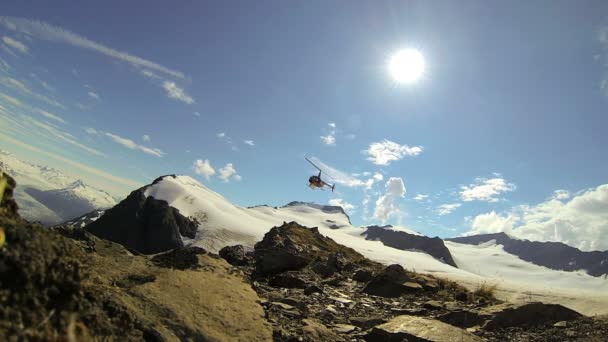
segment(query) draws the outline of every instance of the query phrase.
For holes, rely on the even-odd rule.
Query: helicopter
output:
[[[305,158],[306,160],[317,169],[319,170],[319,174],[318,175],[314,175],[309,178],[309,187],[314,190],[315,188],[319,188],[323,191],[324,186],[331,188],[332,192],[333,192],[335,188],[335,184],[331,185],[327,183],[321,179],[322,170],[310,160],[306,157]]]

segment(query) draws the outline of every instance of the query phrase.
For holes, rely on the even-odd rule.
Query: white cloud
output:
[[[250,146],[254,146],[255,144],[253,140],[244,140],[244,143]]]
[[[237,181],[241,179],[238,175],[232,163],[227,163],[223,168],[219,169],[219,178],[225,182],[229,182],[230,178],[234,177]]]
[[[162,157],[165,153],[159,149],[147,147],[136,143],[132,140],[127,138],[124,138],[114,134],[106,132],[105,135],[115,142],[119,144],[132,150],[138,150],[147,154],[152,155],[158,157]]]
[[[5,44],[11,48],[20,52],[24,54],[27,54],[29,50],[27,46],[24,44],[10,37],[6,36],[5,35],[2,39]]]
[[[19,80],[9,77],[2,77],[0,80],[0,84],[8,88],[10,88],[24,95],[30,96],[36,99],[47,103],[55,106],[61,108],[65,109],[65,107],[61,104],[55,100],[43,95],[37,93],[33,91],[23,82]]]
[[[163,87],[167,93],[168,97],[187,104],[191,104],[195,102],[194,99],[185,93],[184,89],[180,88],[175,82],[169,81],[163,81]]]
[[[149,142],[151,139],[149,135],[144,135],[143,134],[142,139],[144,142]]]
[[[65,120],[58,116],[47,111],[40,109],[36,110],[43,116],[50,119],[63,123],[66,123]]]
[[[153,79],[161,79],[161,76],[160,76],[155,73],[151,71],[146,69],[143,69],[140,71],[142,75],[148,78]]]
[[[197,117],[200,117],[202,115],[198,112],[194,112],[193,114]]]
[[[466,202],[478,200],[478,201],[497,202],[498,200],[497,196],[505,192],[515,191],[516,187],[513,183],[507,183],[504,178],[497,177],[491,179],[477,178],[475,183],[461,187],[460,198]]]
[[[377,181],[382,181],[384,177],[383,176],[383,175],[379,173],[375,173],[373,177],[374,180]]]
[[[394,216],[398,216],[401,211],[397,202],[399,198],[404,198],[406,191],[406,187],[401,177],[390,177],[385,185],[386,189],[384,195],[381,195],[376,202],[376,205],[374,213],[374,218],[379,219],[384,224],[389,219]]]
[[[88,91],[88,96],[97,100],[100,100],[100,98],[98,94],[92,91]]]
[[[364,154],[368,155],[367,159],[378,165],[388,165],[393,161],[397,161],[407,156],[418,156],[423,150],[421,146],[415,146],[411,147],[407,145],[402,145],[385,139],[381,142],[375,142],[371,144],[368,149],[363,151]]]
[[[429,196],[424,194],[417,194],[414,198],[414,200],[418,201],[422,201],[426,200]]]
[[[217,172],[215,170],[211,165],[208,159],[202,160],[200,159],[195,161],[193,166],[194,168],[195,173],[204,176],[207,180],[211,179],[209,178]]]
[[[328,123],[328,126],[331,128],[335,129],[336,128],[336,124],[334,123]]]
[[[65,29],[40,21],[21,18],[0,16],[0,23],[10,30],[18,32],[44,40],[63,43],[99,53],[115,59],[129,63],[135,66],[150,69],[174,77],[184,79],[184,74],[145,59],[115,50],[102,44],[95,42]]]
[[[242,178],[240,175],[236,174],[237,175],[233,175],[235,176],[233,177],[235,181],[239,182],[243,179]]]
[[[217,134],[217,137],[221,139],[225,137],[227,135],[223,132],[221,132]]]
[[[354,213],[355,206],[349,203],[344,200],[339,198],[334,198],[336,199],[330,199],[328,203],[332,206],[339,206],[343,208],[347,213],[352,214]]]
[[[98,133],[99,132],[95,129],[90,127],[86,127],[88,128],[85,128],[85,130],[88,134],[93,135],[97,135]]]
[[[437,214],[441,216],[447,215],[451,213],[456,209],[461,206],[461,203],[453,203],[451,204],[443,204],[438,206],[436,210]]]
[[[336,140],[334,136],[333,135],[330,135],[326,136],[320,136],[321,141],[325,144],[328,145],[332,146],[335,145]]]
[[[604,70],[602,78],[600,81],[600,89],[602,93],[606,96],[608,96],[608,26],[604,26],[599,29],[598,34],[598,39],[603,48],[602,54],[595,55],[594,59],[599,62]]]
[[[506,232],[516,237],[536,241],[553,241],[562,242],[585,251],[598,250],[608,250],[608,183],[593,189],[587,190],[576,195],[569,199],[553,196],[548,200],[532,206],[526,205],[515,206],[509,213],[501,215],[494,212],[479,215],[473,219],[472,228],[466,235],[474,234],[500,232]]]

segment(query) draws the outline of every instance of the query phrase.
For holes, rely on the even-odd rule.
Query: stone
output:
[[[268,284],[273,287],[288,288],[297,288],[304,289],[308,287],[307,283],[299,277],[297,273],[285,273],[279,274],[274,276],[270,279]]]
[[[363,283],[367,282],[371,280],[373,276],[373,274],[372,272],[368,270],[364,270],[360,269],[355,272],[352,278],[354,280],[358,282],[363,282]]]
[[[347,334],[356,330],[356,327],[352,325],[344,324],[337,324],[334,326],[334,330],[339,333],[343,334]]]
[[[521,326],[537,326],[547,324],[553,324],[562,321],[570,321],[583,316],[580,313],[558,304],[547,304],[537,302],[514,305],[506,304],[499,305],[492,307],[486,308],[481,312],[492,316],[492,318],[485,324],[484,329],[490,330]]]
[[[402,266],[395,264],[387,267],[379,274],[373,277],[371,281],[367,283],[362,292],[372,295],[389,298],[394,298],[399,297],[404,294],[422,290],[422,286],[409,278]]]
[[[353,317],[351,318],[350,319],[350,323],[362,329],[363,330],[367,330],[373,328],[373,327],[387,322],[387,321],[380,317],[371,318],[363,317]]]
[[[430,301],[428,301],[423,304],[423,307],[430,310],[439,310],[443,309],[443,305],[438,301],[432,300]]]
[[[315,285],[311,285],[304,290],[304,294],[306,295],[310,295],[314,293],[323,293],[323,290],[319,287]]]
[[[470,328],[476,326],[483,325],[488,317],[485,317],[476,312],[472,311],[464,310],[459,310],[455,311],[451,311],[445,314],[438,316],[437,319],[441,321],[458,327],[465,328]]]
[[[229,263],[234,266],[245,266],[249,264],[252,259],[251,255],[248,254],[244,246],[240,245],[233,246],[227,246],[223,248],[219,251],[219,255]]]
[[[308,340],[315,341],[326,341],[330,342],[339,341],[346,341],[338,335],[333,331],[318,321],[313,319],[302,319],[303,326],[302,330],[303,334]]]
[[[416,316],[402,315],[394,318],[384,324],[375,327],[365,336],[365,340],[369,342],[400,341],[449,341],[472,342],[482,341],[482,339],[467,331],[436,320]]]
[[[568,322],[566,321],[561,321],[556,323],[552,326],[556,327],[565,328],[568,326]]]

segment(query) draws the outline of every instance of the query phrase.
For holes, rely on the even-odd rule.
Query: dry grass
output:
[[[473,290],[473,295],[477,298],[491,299],[495,299],[495,293],[497,288],[497,284],[489,284],[485,282],[484,281],[474,292]]]

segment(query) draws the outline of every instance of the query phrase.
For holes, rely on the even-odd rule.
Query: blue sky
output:
[[[527,237],[590,244],[592,240],[608,240],[606,217],[599,214],[580,224],[563,217],[564,208],[575,207],[574,200],[605,204],[608,136],[608,2],[591,0],[583,6],[571,1],[534,2],[514,1],[486,5],[482,2],[408,1],[308,2],[181,2],[179,6],[159,1],[143,3],[111,1],[79,8],[64,0],[46,4],[24,1],[2,2],[0,65],[2,106],[1,146],[18,155],[64,169],[119,195],[166,173],[190,174],[239,205],[282,205],[293,200],[349,203],[354,224],[398,223],[430,235],[451,236],[471,231],[506,231],[528,228]],[[413,47],[423,54],[427,67],[421,80],[413,84],[396,84],[387,71],[387,61],[394,52]],[[336,193],[308,190],[307,177],[315,172],[302,157],[316,157],[334,171],[351,176],[338,184]],[[584,237],[576,225],[593,226],[592,238]],[[382,159],[389,151],[399,156],[383,166]],[[204,174],[206,160],[215,172],[207,178]],[[544,204],[559,206],[548,214]]]

